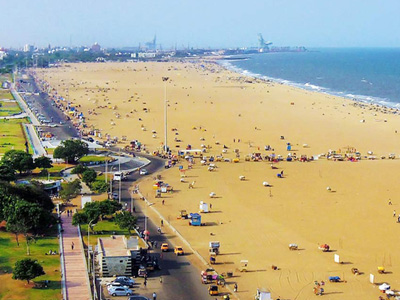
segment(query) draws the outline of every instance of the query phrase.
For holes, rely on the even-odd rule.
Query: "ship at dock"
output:
[[[247,47],[232,49],[225,49],[224,51],[224,55],[241,55],[250,54],[269,53],[292,52],[304,52],[309,51],[303,46],[271,46],[274,44],[270,41],[265,41],[261,33],[259,33],[258,36],[258,46],[256,47]]]

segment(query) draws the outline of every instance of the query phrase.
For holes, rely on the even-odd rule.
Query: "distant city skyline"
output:
[[[164,49],[188,47],[201,47],[205,48],[257,46],[257,33],[262,33],[265,39],[277,46],[335,47],[400,47],[400,37],[395,33],[395,29],[400,27],[400,19],[398,15],[400,8],[400,1],[388,0],[383,3],[375,0],[355,1],[342,0],[330,1],[304,0],[300,1],[290,0],[273,1],[269,0],[228,1],[224,0],[183,1],[175,0],[165,1],[157,0],[151,1],[121,0],[107,1],[103,0],[63,1],[39,0],[32,1],[22,0],[15,2],[2,0],[0,4],[3,12],[1,21],[2,27],[0,31],[0,47],[22,48],[26,44],[44,47],[50,44],[54,46],[90,46],[97,42],[103,47],[136,47],[150,41],[157,35],[157,44],[161,44]]]

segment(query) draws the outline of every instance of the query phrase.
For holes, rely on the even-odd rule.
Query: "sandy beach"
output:
[[[101,132],[102,141],[107,136],[130,140],[136,139],[144,143],[148,152],[162,148],[164,139],[164,98],[165,86],[168,102],[168,144],[174,153],[190,144],[193,149],[207,148],[206,157],[220,155],[231,160],[236,157],[235,148],[240,154],[239,163],[227,162],[214,162],[216,167],[212,172],[197,159],[190,170],[186,161],[181,161],[186,178],[181,182],[181,173],[176,166],[161,173],[163,180],[174,187],[174,192],[166,194],[163,198],[155,198],[152,176],[146,177],[140,184],[141,191],[161,214],[179,231],[204,258],[208,261],[208,241],[215,240],[221,241],[221,254],[217,258],[216,269],[221,272],[233,271],[240,299],[253,299],[257,287],[269,288],[274,299],[309,299],[313,297],[314,281],[325,281],[325,299],[377,299],[381,295],[377,285],[369,282],[369,274],[374,274],[376,283],[388,282],[394,289],[400,289],[400,259],[397,255],[400,244],[398,233],[400,226],[396,221],[400,211],[399,159],[400,149],[400,117],[391,109],[361,104],[345,99],[243,76],[224,69],[215,63],[199,62],[65,64],[61,67],[37,71],[37,77],[48,82],[55,92],[69,100],[75,108],[85,116],[86,130]],[[185,209],[189,212],[198,212],[200,200],[212,204],[211,212],[202,216],[208,226],[190,227],[187,220],[176,219],[180,209]],[[362,160],[356,161],[326,158],[331,149],[342,156],[346,151],[359,152]],[[246,156],[259,152],[263,157],[274,154],[285,159],[272,165],[270,161],[246,161]],[[242,259],[249,259],[248,272],[240,274],[237,269]],[[310,162],[286,161],[289,152],[292,157],[314,157]],[[328,276],[341,276],[342,283],[329,283]],[[317,247],[325,243],[330,245],[332,252],[323,252]],[[290,243],[297,243],[300,249],[292,252],[287,248]],[[387,274],[378,274],[377,269],[380,265],[386,268]],[[358,268],[363,274],[353,276],[351,268]],[[339,254],[342,264],[334,263],[334,254]],[[396,159],[387,159],[390,153],[396,154]],[[162,82],[162,76],[170,77],[167,83]],[[188,185],[194,181],[194,188],[189,190]],[[211,192],[216,194],[215,198],[208,197]],[[268,151],[264,150],[267,144],[272,148]],[[271,265],[277,266],[279,270],[272,270]],[[283,171],[283,179],[276,176]],[[245,176],[246,180],[239,180],[239,176]],[[292,149],[286,150],[289,142]]]

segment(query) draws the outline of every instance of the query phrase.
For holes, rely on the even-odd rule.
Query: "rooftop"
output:
[[[130,256],[132,251],[139,250],[138,239],[137,237],[131,237],[128,239],[123,235],[113,235],[113,236],[102,238],[98,238],[98,244],[102,251],[104,256]]]

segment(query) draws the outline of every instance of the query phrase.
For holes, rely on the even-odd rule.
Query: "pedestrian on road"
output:
[[[71,245],[71,249],[74,250],[74,242],[72,242]]]
[[[236,282],[234,285],[234,292],[237,292],[238,286]]]
[[[393,217],[396,217],[396,210],[394,210],[393,213]]]
[[[144,286],[146,289],[147,285],[147,279],[145,279],[144,282]]]
[[[153,292],[153,300],[156,300],[157,296],[156,292]]]
[[[161,276],[160,276],[159,280],[161,284],[163,281],[163,280]]]
[[[391,199],[389,199],[388,205],[392,205]]]
[[[163,198],[162,203],[163,206],[165,204],[165,200]]]
[[[69,210],[67,210],[67,215],[69,218]]]
[[[136,212],[136,209],[134,205],[133,208],[133,212]]]
[[[163,227],[163,220],[161,220],[161,227]]]

